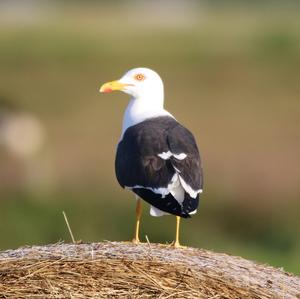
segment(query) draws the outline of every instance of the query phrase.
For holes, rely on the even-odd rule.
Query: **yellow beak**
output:
[[[109,93],[113,91],[120,91],[125,87],[132,84],[127,84],[121,83],[117,80],[115,81],[108,82],[104,84],[103,84],[99,90],[102,93]]]

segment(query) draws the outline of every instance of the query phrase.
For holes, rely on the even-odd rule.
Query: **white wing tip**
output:
[[[172,156],[179,160],[182,160],[186,158],[187,156],[188,155],[184,153],[176,154],[172,153],[171,151],[166,151],[168,152],[163,152],[157,155],[161,158],[165,160],[169,159]]]
[[[185,153],[182,153],[178,154],[173,154],[173,155],[176,159],[181,160],[185,159],[187,156]]]
[[[159,156],[159,157],[165,160],[169,159],[173,154],[169,151],[167,152],[163,152],[157,155]]]

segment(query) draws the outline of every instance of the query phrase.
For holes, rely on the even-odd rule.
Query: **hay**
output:
[[[81,244],[57,244],[53,245],[28,247],[0,252],[0,298],[212,298],[297,298],[300,293],[300,278],[271,267],[259,264],[240,258],[192,248],[176,249],[163,245],[149,244],[134,245],[129,243],[107,242],[103,243]]]

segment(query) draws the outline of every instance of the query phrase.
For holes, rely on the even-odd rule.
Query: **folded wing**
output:
[[[189,214],[197,209],[199,198],[199,194],[202,190],[202,170],[200,158],[197,146],[193,136],[190,132],[171,117],[157,117],[143,122],[128,128],[118,146],[116,158],[116,173],[118,181],[122,187],[130,189],[146,201],[156,208],[167,213],[178,215],[182,217],[189,217]]]

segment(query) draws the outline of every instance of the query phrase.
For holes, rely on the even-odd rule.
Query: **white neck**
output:
[[[151,98],[145,97],[141,98],[137,98],[133,97],[130,101],[125,111],[123,119],[122,135],[121,138],[128,127],[132,126],[141,122],[149,118],[161,116],[167,116],[174,117],[170,113],[163,108],[164,98],[163,100],[163,93],[160,97],[156,97],[152,95]]]

